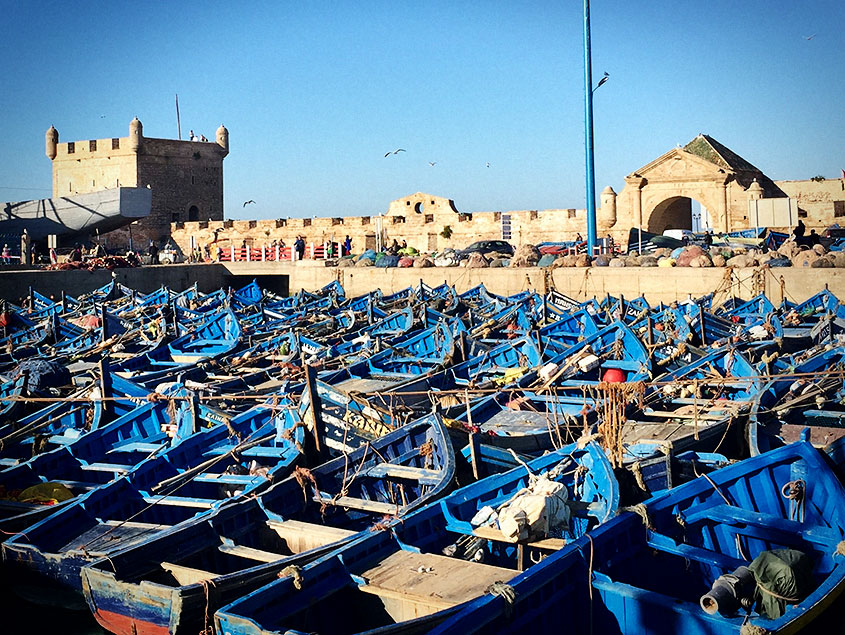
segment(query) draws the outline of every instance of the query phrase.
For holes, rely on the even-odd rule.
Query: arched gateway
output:
[[[707,135],[699,135],[684,147],[677,147],[624,178],[627,184],[618,197],[616,227],[640,227],[648,232],[661,233],[667,229],[712,229],[717,232],[726,232],[748,227],[748,200],[755,197],[784,197],[784,193],[756,167]],[[755,179],[761,187],[751,187]]]

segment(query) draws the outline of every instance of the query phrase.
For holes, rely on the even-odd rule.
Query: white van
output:
[[[690,230],[686,229],[668,229],[663,232],[664,236],[670,237],[678,240],[682,240],[686,237],[689,239],[691,239],[695,233]]]

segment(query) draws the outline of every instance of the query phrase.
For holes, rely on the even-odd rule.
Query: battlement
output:
[[[209,247],[209,251],[248,248],[257,250],[279,244],[291,246],[298,236],[302,236],[308,245],[315,245],[317,249],[328,243],[341,244],[348,235],[356,253],[377,246],[379,232],[384,245],[396,240],[425,252],[438,251],[448,247],[459,249],[481,239],[505,239],[515,245],[553,241],[571,240],[584,230],[586,209],[567,209],[461,212],[451,199],[418,192],[412,195],[391,202],[385,214],[365,216],[290,218],[267,220],[224,220],[174,223],[171,227],[171,237],[186,253],[193,247]],[[600,222],[601,231],[610,228]]]
[[[46,131],[46,155],[51,159],[53,176],[53,197],[71,196],[120,187],[149,187],[152,191],[152,210],[149,217],[138,223],[137,234],[153,240],[162,240],[169,234],[171,224],[184,221],[223,220],[223,160],[229,152],[228,130],[221,124],[213,141],[186,141],[143,136],[143,124],[136,118],[130,122],[128,136],[59,143],[59,132],[52,126]],[[115,243],[126,242],[119,231],[112,239]]]

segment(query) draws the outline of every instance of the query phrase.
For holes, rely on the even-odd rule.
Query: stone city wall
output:
[[[775,181],[776,185],[789,197],[798,200],[799,212],[808,228],[815,228],[819,230],[826,228],[835,223],[845,226],[845,178],[817,181],[808,180],[800,181]],[[806,211],[806,217],[801,213]]]
[[[578,233],[586,238],[586,211],[582,209],[487,211],[466,212],[459,210],[450,199],[422,193],[417,193],[391,202],[385,215],[254,220],[179,222],[170,226],[172,238],[186,253],[194,244],[200,247],[209,245],[213,253],[217,246],[223,249],[244,244],[256,249],[282,240],[288,247],[301,234],[309,244],[321,245],[329,241],[342,242],[348,234],[352,240],[354,254],[377,246],[377,234],[380,230],[385,244],[404,241],[423,252],[440,251],[448,247],[460,249],[477,240],[502,239],[509,224],[510,232],[509,242],[516,246],[528,243],[573,240]],[[797,202],[806,226],[822,229],[845,217],[845,179],[833,179],[825,181],[780,181],[775,184]],[[597,231],[599,238],[609,234],[622,245],[627,241],[629,229],[637,226],[638,211],[629,189],[620,198],[617,218],[617,194],[609,186],[601,193],[597,215]],[[727,200],[731,216],[731,229],[747,228],[748,191],[733,182],[721,191]],[[718,191],[702,187],[699,191],[688,190],[681,193],[697,199],[711,210],[719,206]],[[664,187],[656,187],[642,201],[644,211],[653,209],[661,200],[672,200],[672,193]],[[715,231],[722,231],[716,214],[710,211]]]
[[[171,226],[172,238],[186,254],[193,246],[208,247],[213,257],[217,247],[225,250],[232,246],[239,247],[244,243],[251,248],[269,246],[276,241],[283,241],[288,247],[301,234],[309,244],[321,245],[329,241],[343,242],[347,234],[352,240],[354,254],[377,246],[377,232],[381,231],[384,244],[403,241],[423,252],[439,251],[449,247],[459,249],[477,240],[503,238],[503,229],[510,227],[509,242],[517,246],[521,244],[573,240],[578,233],[586,235],[586,210],[578,209],[465,212],[458,212],[450,199],[419,193],[393,202],[385,215],[254,220],[207,221],[176,223]],[[600,236],[606,224],[599,223]],[[600,211],[598,215],[600,220],[606,216]],[[627,228],[622,232],[627,239]]]

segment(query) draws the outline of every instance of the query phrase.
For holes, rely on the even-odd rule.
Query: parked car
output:
[[[467,258],[473,253],[479,253],[485,256],[489,254],[496,253],[505,254],[511,256],[514,254],[514,247],[507,242],[502,240],[485,240],[475,242],[464,249],[457,251],[456,254],[459,262]]]

